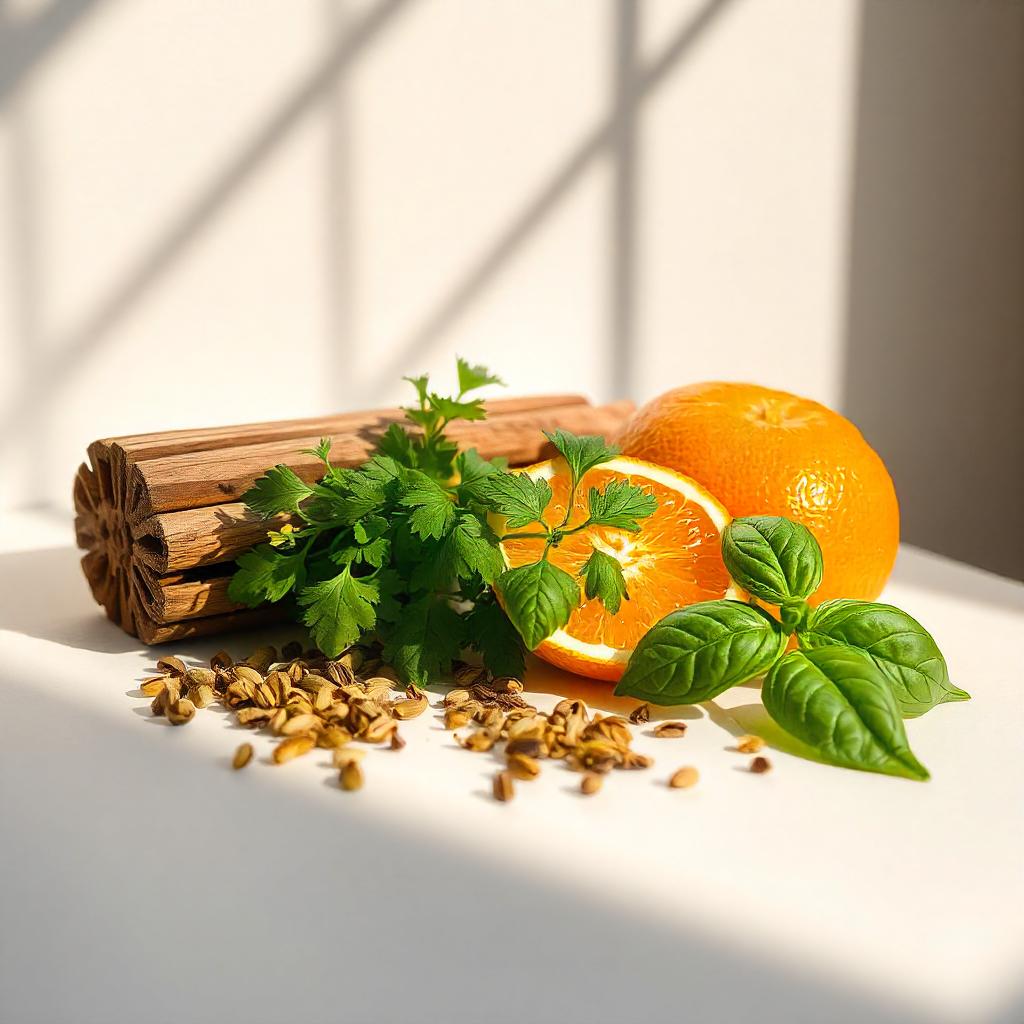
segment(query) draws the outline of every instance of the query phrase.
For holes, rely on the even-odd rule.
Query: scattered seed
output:
[[[753,758],[750,765],[750,772],[757,774],[762,774],[768,772],[772,767],[771,763],[768,758],[762,756],[758,756]]]
[[[523,780],[530,780],[536,778],[541,772],[540,763],[534,758],[524,754],[512,753],[507,756],[508,771],[516,778]]]
[[[245,659],[244,664],[254,669],[260,673],[265,674],[269,668],[277,659],[277,651],[274,646],[266,645],[257,648],[249,657]]]
[[[630,713],[629,718],[630,722],[635,725],[639,725],[647,723],[650,719],[650,704],[644,703],[639,705]]]
[[[586,772],[581,780],[580,789],[584,795],[592,795],[597,793],[602,788],[603,780],[603,776],[593,772]]]
[[[299,714],[284,722],[279,731],[281,735],[288,736],[301,735],[314,732],[320,727],[320,720],[315,714]]]
[[[396,719],[403,720],[411,719],[419,716],[428,708],[428,702],[425,696],[422,695],[416,698],[407,698],[396,701],[391,710],[392,714]]]
[[[188,689],[187,696],[198,709],[204,709],[214,702],[215,696],[212,686],[203,683]]]
[[[500,734],[494,732],[486,729],[480,729],[463,738],[457,737],[456,738],[460,745],[465,749],[476,752],[485,752],[491,750],[494,746]]]
[[[168,675],[180,678],[186,674],[187,667],[181,659],[175,656],[167,656],[159,659],[156,666],[158,671]]]
[[[444,717],[444,725],[446,729],[451,730],[459,728],[467,724],[471,720],[471,715],[460,708],[449,707],[446,711]]]
[[[176,726],[185,724],[193,719],[196,711],[196,707],[191,700],[184,698],[179,698],[167,704],[166,717],[171,724]]]
[[[210,662],[211,669],[215,671],[222,671],[233,666],[233,659],[226,651],[220,650],[211,657]]]
[[[406,745],[406,741],[400,735],[397,729],[392,734],[390,742],[390,749],[396,751],[403,749]]]
[[[234,665],[230,670],[234,682],[247,686],[253,690],[264,680],[262,674],[252,667],[246,664]]]
[[[156,697],[166,688],[166,677],[162,675],[148,678],[141,683],[139,688],[142,694],[147,697]]]
[[[679,738],[685,735],[687,728],[687,723],[679,721],[667,721],[657,725],[653,731],[653,735],[657,738]]]
[[[699,772],[694,766],[686,766],[677,770],[670,778],[668,783],[671,788],[689,788],[696,784],[699,778]]]
[[[349,761],[340,769],[339,776],[339,781],[341,788],[347,791],[355,791],[361,789],[364,783],[364,776],[360,764],[356,761]]]
[[[276,764],[282,764],[307,753],[315,747],[315,739],[308,735],[286,737],[275,748],[273,752],[273,759]]]
[[[239,745],[236,750],[232,762],[233,768],[237,770],[246,766],[251,761],[254,751],[252,744],[246,742]]]
[[[749,754],[753,754],[758,752],[763,749],[765,745],[765,741],[760,737],[752,735],[745,735],[739,737],[736,741],[735,749],[740,753]]]
[[[512,776],[509,771],[503,771],[495,774],[493,782],[493,792],[494,798],[500,802],[509,802],[514,796],[514,785]]]

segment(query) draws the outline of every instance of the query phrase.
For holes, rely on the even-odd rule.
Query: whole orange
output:
[[[879,595],[893,567],[899,539],[899,510],[893,483],[882,460],[848,419],[815,401],[752,384],[713,382],[690,385],[669,391],[638,410],[618,439],[625,455],[664,465],[692,477],[718,498],[733,517],[762,514],[786,516],[808,525],[820,543],[824,562],[824,580],[810,603],[841,597],[873,600]]]

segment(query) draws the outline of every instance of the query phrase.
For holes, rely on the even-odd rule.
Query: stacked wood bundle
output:
[[[279,528],[286,519],[265,521],[249,512],[239,498],[271,466],[284,463],[309,483],[322,476],[322,465],[316,457],[300,452],[327,436],[332,442],[331,461],[340,466],[359,466],[373,451],[377,438],[394,422],[405,419],[398,408],[318,418],[107,438],[88,446],[90,464],[79,467],[74,486],[77,543],[86,551],[81,564],[94,596],[112,621],[148,645],[266,623],[279,616],[277,608],[245,609],[228,600],[227,589],[236,556],[264,540],[269,528]],[[561,428],[577,433],[616,434],[633,408],[627,401],[596,407],[580,396],[550,395],[489,401],[487,420],[453,424],[446,433],[463,448],[475,447],[486,458],[505,456],[513,466],[531,463],[551,454],[542,431]]]

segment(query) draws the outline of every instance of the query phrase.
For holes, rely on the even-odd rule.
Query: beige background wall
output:
[[[904,383],[879,403],[848,352],[876,341],[917,353],[933,331],[923,311],[954,281],[968,308],[943,316],[943,352],[961,353],[982,337],[1010,370],[1022,343],[1019,294],[1021,200],[1024,88],[1018,90],[1024,6],[1012,0],[879,0],[864,7],[858,0],[296,0],[7,0],[0,46],[0,507],[68,506],[70,480],[87,442],[101,434],[295,415],[390,402],[404,395],[397,379],[407,371],[446,371],[456,351],[495,365],[515,390],[578,389],[595,395],[647,397],[672,384],[717,377],[757,379],[851,408],[893,462],[911,526],[923,542],[944,546],[929,524],[930,493],[911,467],[935,454],[930,432],[904,436]],[[955,181],[923,199],[912,151],[933,167],[955,167]],[[961,457],[1007,495],[1013,487],[976,442]],[[879,55],[879,8],[889,20],[899,8],[903,44]],[[996,563],[982,545],[953,553],[1024,575],[1024,561]],[[968,420],[990,404],[982,374],[960,413]],[[909,100],[898,68],[926,57]]]

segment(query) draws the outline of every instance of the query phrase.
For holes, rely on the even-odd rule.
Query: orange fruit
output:
[[[598,599],[582,599],[566,626],[542,642],[533,652],[558,667],[596,679],[619,680],[636,644],[655,623],[673,610],[699,601],[738,596],[722,560],[720,534],[730,519],[723,505],[698,483],[677,472],[636,459],[618,457],[586,473],[577,489],[570,526],[587,518],[587,494],[591,487],[603,488],[611,481],[625,479],[652,492],[659,503],[653,515],[640,521],[640,533],[596,526],[564,538],[549,554],[549,561],[576,576],[595,547],[619,559],[629,594],[612,616]],[[520,470],[532,478],[547,480],[554,495],[545,512],[545,521],[555,527],[563,521],[572,481],[565,460],[557,458]],[[516,539],[502,542],[502,553],[509,568],[537,561],[544,549],[543,539]],[[501,517],[494,517],[498,534],[506,532]]]
[[[689,385],[668,392],[639,409],[617,440],[627,455],[647,459],[692,476],[716,495],[734,517],[761,514],[785,516],[803,523],[813,532],[823,550],[824,578],[811,603],[839,597],[873,600],[879,595],[893,567],[899,539],[899,510],[893,484],[885,465],[851,421],[815,401],[752,384],[715,382]]]

